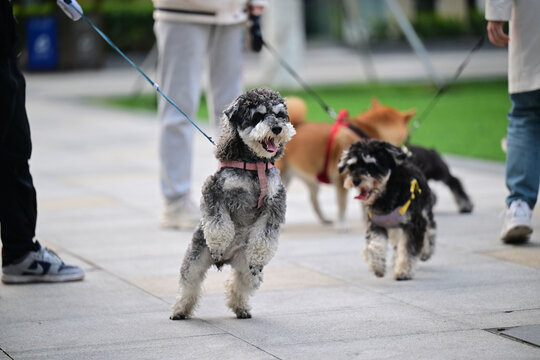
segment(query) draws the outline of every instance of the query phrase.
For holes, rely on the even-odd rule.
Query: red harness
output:
[[[348,110],[342,109],[339,113],[333,126],[330,135],[327,146],[323,171],[317,174],[317,178],[320,182],[328,184],[331,182],[328,176],[328,166],[330,155],[331,147],[333,143],[336,134],[338,130],[341,126],[345,126],[345,118],[348,114]]]
[[[256,163],[251,163],[240,161],[225,161],[219,163],[219,169],[225,167],[238,168],[251,171],[257,171],[261,192],[258,200],[256,208],[258,209],[262,206],[264,197],[268,194],[268,184],[266,174],[266,170],[273,168],[274,164],[266,162],[261,161]]]

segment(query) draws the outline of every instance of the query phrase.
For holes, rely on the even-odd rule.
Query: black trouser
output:
[[[6,0],[0,0],[0,235],[3,247],[2,252],[2,264],[6,265],[30,251],[35,250],[40,246],[33,242],[37,216],[36,194],[28,164],[32,150],[29,125],[25,107],[25,80],[16,63],[15,40],[15,26],[10,2]]]

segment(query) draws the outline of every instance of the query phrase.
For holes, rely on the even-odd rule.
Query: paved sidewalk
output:
[[[288,195],[288,211],[277,254],[265,271],[263,287],[252,297],[253,319],[237,320],[225,304],[223,285],[230,269],[210,271],[205,282],[205,292],[193,320],[172,322],[168,318],[177,288],[178,269],[192,232],[160,231],[157,221],[161,204],[158,183],[157,144],[158,127],[154,115],[96,107],[83,100],[79,96],[129,92],[135,78],[129,69],[107,69],[99,71],[28,76],[28,108],[35,147],[31,165],[38,193],[39,213],[38,238],[69,262],[83,267],[87,278],[81,283],[9,286],[0,285],[0,359],[404,359],[540,359],[540,212],[534,214],[535,232],[531,242],[521,247],[503,246],[498,239],[505,193],[503,164],[447,156],[453,171],[462,179],[476,205],[473,215],[459,215],[447,189],[438,184],[432,184],[439,198],[435,211],[438,227],[437,250],[431,261],[420,263],[413,281],[395,282],[390,276],[380,279],[370,273],[361,255],[363,244],[359,207],[350,201],[349,222],[352,230],[344,235],[318,223],[308,203],[308,192],[298,180],[292,183]],[[201,183],[216,167],[209,142],[197,134],[193,199],[198,199]],[[377,63],[383,73],[413,73],[414,58],[401,55],[397,64],[384,54]],[[504,74],[505,60],[502,52],[482,53],[490,65],[470,64],[496,75]],[[324,186],[320,195],[326,214],[336,214],[333,189]],[[462,56],[448,53],[434,56],[437,65],[448,62],[448,73],[453,73]],[[306,74],[316,74],[330,58],[321,55],[306,65]],[[255,84],[256,68],[249,67],[248,83]],[[336,71],[334,79],[345,75]],[[537,346],[515,340],[521,338]]]

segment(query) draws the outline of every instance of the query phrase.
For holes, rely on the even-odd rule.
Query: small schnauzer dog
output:
[[[284,223],[286,207],[286,195],[278,170],[272,163],[284,153],[284,145],[296,133],[289,120],[286,106],[279,93],[266,89],[253,89],[239,96],[224,112],[222,118],[222,130],[215,153],[219,162],[219,169],[206,180],[202,188],[201,209],[202,219],[193,236],[192,241],[185,255],[180,271],[180,291],[172,310],[171,320],[185,319],[191,315],[197,303],[203,281],[208,268],[214,265],[219,269],[225,264],[230,264],[233,270],[227,285],[228,305],[239,319],[251,318],[248,298],[261,284],[263,277],[263,267],[268,264],[277,249],[280,226]]]
[[[367,224],[366,241],[364,256],[376,276],[383,277],[386,269],[386,256],[388,237],[394,249],[393,263],[395,280],[412,280],[416,258],[427,261],[434,251],[436,225],[432,214],[433,200],[430,189],[422,172],[407,159],[408,155],[400,149],[388,143],[371,139],[357,142],[343,153],[338,166],[339,172],[345,176],[344,185],[347,189],[356,188],[359,192],[355,198],[362,202]]]

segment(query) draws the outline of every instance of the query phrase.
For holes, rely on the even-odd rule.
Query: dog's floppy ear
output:
[[[225,109],[223,113],[226,116],[230,123],[233,123],[238,124],[241,117],[239,116],[238,111],[240,106],[241,98],[239,97]]]
[[[392,157],[397,165],[399,165],[403,163],[406,159],[407,158],[407,154],[399,148],[391,144],[386,142],[382,142],[384,148]]]
[[[347,161],[349,153],[349,152],[348,148],[347,150],[344,150],[342,155],[338,164],[338,170],[340,174],[344,173],[347,169]]]

